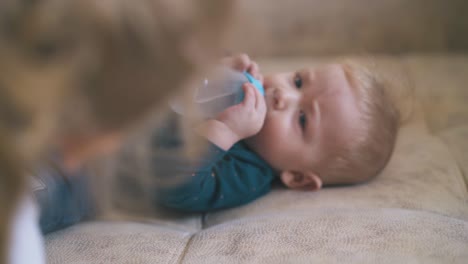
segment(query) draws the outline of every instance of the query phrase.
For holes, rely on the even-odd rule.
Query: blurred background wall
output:
[[[240,5],[240,11],[236,24],[235,32],[230,43],[234,51],[244,51],[254,56],[279,56],[324,55],[358,53],[373,53],[394,54],[417,53],[455,53],[468,51],[468,0],[463,0],[238,0]]]

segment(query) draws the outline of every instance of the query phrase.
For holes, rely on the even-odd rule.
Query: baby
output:
[[[257,64],[244,54],[226,58],[224,63],[237,70],[250,72],[253,76],[262,81],[265,89],[265,97],[250,83],[244,84],[245,98],[240,104],[228,108],[213,119],[207,120],[197,127],[197,132],[209,141],[208,151],[202,158],[188,165],[177,166],[180,173],[189,173],[192,177],[177,186],[158,190],[157,202],[167,207],[187,211],[208,211],[241,205],[249,202],[265,194],[270,190],[272,181],[279,178],[286,187],[297,190],[310,191],[318,190],[326,185],[359,183],[370,179],[378,174],[386,165],[393,151],[398,129],[399,113],[386,91],[385,83],[379,80],[377,76],[364,67],[352,63],[330,64],[315,68],[307,68],[292,72],[273,74],[262,77]]]
[[[155,154],[148,157],[154,166],[151,176],[163,183],[182,175],[183,181],[173,185],[158,184],[156,188],[150,187],[149,193],[154,196],[154,202],[163,206],[187,212],[204,212],[244,205],[270,192],[272,183],[278,179],[288,188],[305,191],[315,191],[326,185],[359,183],[373,178],[385,167],[392,153],[398,129],[399,113],[389,96],[386,84],[378,79],[376,74],[363,67],[353,63],[330,64],[314,68],[302,69],[295,72],[274,74],[263,77],[260,73],[258,65],[246,55],[238,55],[224,59],[223,63],[239,71],[247,71],[264,83],[265,97],[250,83],[243,84],[245,95],[243,102],[226,109],[213,119],[205,120],[194,129],[200,140],[208,141],[206,151],[195,159],[188,159],[181,156],[168,154],[184,145],[180,134],[183,128],[179,127],[178,116],[175,112],[152,135],[152,149]],[[41,229],[45,233],[68,226],[87,218],[94,218],[95,208],[89,194],[86,171],[80,176],[61,177],[59,173],[46,169],[37,174],[38,180],[49,186],[43,190],[37,190],[36,195],[42,208]],[[124,180],[122,189],[133,195],[140,192],[134,190],[126,173],[117,173]],[[126,168],[127,162],[121,162]],[[136,173],[130,169],[130,175]]]

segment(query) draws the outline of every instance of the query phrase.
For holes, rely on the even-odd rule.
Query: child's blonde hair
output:
[[[360,113],[360,123],[357,127],[355,137],[344,145],[336,146],[330,152],[327,159],[318,166],[317,170],[324,180],[324,184],[348,184],[355,183],[367,180],[375,176],[385,167],[389,160],[393,151],[395,145],[400,119],[400,114],[390,93],[390,83],[376,72],[360,63],[347,60],[343,63],[346,76],[351,85],[355,88],[358,100],[358,106]]]

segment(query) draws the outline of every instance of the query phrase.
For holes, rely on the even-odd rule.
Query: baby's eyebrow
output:
[[[320,106],[317,100],[314,100],[313,104],[314,108],[314,114],[316,121],[315,121],[317,125],[321,122],[321,117]]]
[[[314,100],[313,103],[313,113],[312,117],[313,121],[312,124],[312,128],[310,129],[313,133],[312,134],[312,140],[315,136],[319,128],[321,120],[321,111],[320,106],[317,100]]]
[[[306,130],[306,140],[309,142],[314,140],[315,139],[320,126],[321,118],[320,106],[317,100],[313,100],[312,104],[312,108],[311,112],[309,109],[307,117],[308,119]]]
[[[351,89],[356,90],[356,84],[357,82],[355,77],[353,73],[352,66],[351,66],[347,64],[342,64],[341,67],[344,73],[345,77],[351,88]]]
[[[313,82],[315,78],[314,78],[315,76],[314,71],[310,69],[304,68],[298,71],[298,73],[302,76],[303,80],[303,82],[305,81],[309,84]]]

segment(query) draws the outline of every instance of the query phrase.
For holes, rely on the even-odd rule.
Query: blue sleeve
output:
[[[213,144],[209,143],[209,145],[204,155],[201,155],[197,161],[173,167],[175,169],[174,174],[182,174],[187,175],[186,179],[181,183],[174,187],[158,190],[157,202],[166,207],[191,212],[202,212],[233,207],[245,204],[269,192],[271,184],[273,180],[273,172],[269,165],[258,156],[241,143],[234,145],[229,151],[225,151]]]

